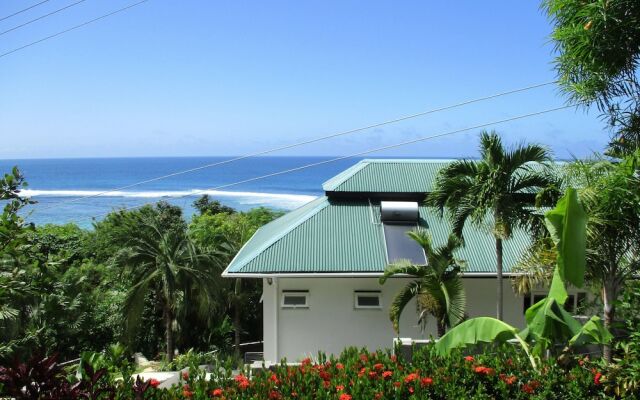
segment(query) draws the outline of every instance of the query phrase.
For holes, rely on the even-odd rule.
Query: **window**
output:
[[[305,290],[284,290],[282,293],[282,308],[309,308],[308,302],[309,292]]]
[[[577,312],[581,312],[585,305],[586,301],[586,292],[579,292],[575,294],[569,294],[564,306],[569,313],[574,314]],[[545,293],[534,293],[525,295],[523,301],[523,314],[531,306],[537,303],[546,297],[548,295]]]
[[[381,291],[355,291],[355,309],[381,309]]]

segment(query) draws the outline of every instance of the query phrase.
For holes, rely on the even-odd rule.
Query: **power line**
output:
[[[231,163],[245,159],[264,155],[301,146],[362,131],[395,123],[467,105],[500,97],[541,87],[556,83],[556,81],[551,81],[498,93],[483,97],[465,101],[451,105],[441,107],[377,123],[312,139],[279,147],[269,149],[232,158],[228,160],[202,165],[197,167],[179,171],[137,182],[127,185],[76,198],[57,202],[37,211],[43,211],[63,205],[80,201],[127,189],[149,183],[197,171]]]
[[[222,185],[207,189],[190,192],[184,195],[175,197],[174,199],[179,199],[243,184],[276,176],[282,175],[347,159],[396,148],[420,142],[451,135],[477,129],[485,128],[490,126],[541,115],[577,106],[572,104],[521,115],[455,130],[422,137],[390,145],[379,147],[348,155],[330,159],[276,172]],[[89,217],[83,218],[71,222],[78,222],[86,220],[93,220],[110,214],[112,212],[108,212]],[[153,203],[145,203],[137,206],[127,207],[116,210],[119,211],[125,211],[137,209]]]
[[[72,27],[35,41],[14,49],[4,53],[0,54],[0,58],[4,57],[34,45],[56,37],[74,30],[85,26],[113,15],[124,11],[146,2],[150,0],[142,0],[124,7],[109,13]]]
[[[50,0],[44,0],[31,6],[21,10],[13,13],[4,17],[0,18],[0,21],[2,21],[12,17],[19,14],[27,11],[40,5],[49,1]]]
[[[9,29],[2,32],[0,32],[0,36],[18,29],[30,24],[67,9],[83,2],[87,0],[80,0],[76,2],[56,10],[49,13],[36,18],[21,24]]]

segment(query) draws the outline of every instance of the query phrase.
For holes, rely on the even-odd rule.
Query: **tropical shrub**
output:
[[[336,400],[385,399],[576,399],[603,397],[605,393],[604,376],[597,363],[577,358],[560,362],[554,359],[543,360],[539,373],[531,369],[526,356],[516,348],[506,345],[488,349],[483,353],[471,356],[455,351],[446,357],[438,356],[431,345],[416,350],[412,362],[408,363],[387,351],[368,352],[364,349],[348,348],[338,357],[327,357],[320,353],[314,361],[308,358],[296,365],[282,364],[250,375],[246,370],[232,376],[231,363],[215,362],[209,381],[205,377],[205,371],[195,367],[181,375],[180,383],[166,390],[158,388],[159,382],[151,380],[118,379],[109,373],[92,371],[87,364],[85,376],[72,374],[65,377],[53,363],[55,374],[46,381],[50,391],[68,387],[80,387],[84,394],[92,392],[95,399],[328,399]],[[2,394],[15,393],[6,390],[19,385],[31,387],[34,382],[27,377],[15,382],[5,378],[4,370],[0,369],[0,388],[4,383]],[[109,371],[108,366],[99,371]]]

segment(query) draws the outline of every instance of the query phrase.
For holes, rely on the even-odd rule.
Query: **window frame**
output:
[[[280,304],[281,308],[286,309],[306,309],[310,308],[309,303],[309,290],[282,290],[281,295],[281,299]],[[304,297],[305,303],[301,305],[293,304],[285,304],[285,300],[288,295],[300,297]]]
[[[382,310],[382,292],[377,290],[354,290],[354,309]],[[378,300],[378,305],[376,306],[360,305],[358,300],[361,295],[366,295],[366,297],[376,297]]]
[[[580,316],[576,312],[581,305],[586,301],[587,297],[587,292],[583,291],[579,291],[572,293],[568,293],[567,300],[565,304],[565,308],[571,315],[576,316]],[[523,315],[527,309],[535,304],[542,299],[540,297],[548,297],[548,292],[537,290],[538,291],[533,291],[526,294],[523,299]],[[571,302],[571,307],[569,308],[566,306]],[[536,297],[539,299],[536,302]]]

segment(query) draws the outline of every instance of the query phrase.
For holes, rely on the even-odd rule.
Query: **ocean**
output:
[[[261,206],[290,211],[323,194],[321,184],[326,180],[359,161],[359,159],[347,159],[286,174],[253,181],[217,190],[213,188],[329,159],[328,157],[261,157],[245,159],[97,196],[85,198],[109,190],[180,171],[230,159],[223,157],[185,157],[175,158],[165,157],[161,158],[105,158],[0,160],[0,173],[6,173],[16,164],[21,170],[30,186],[21,193],[38,202],[22,212],[25,219],[38,225],[51,223],[56,224],[74,223],[89,229],[93,221],[103,218],[106,213],[119,208],[135,207],[164,200],[183,208],[187,219],[194,213],[192,202],[205,193],[224,204],[240,210]]]

